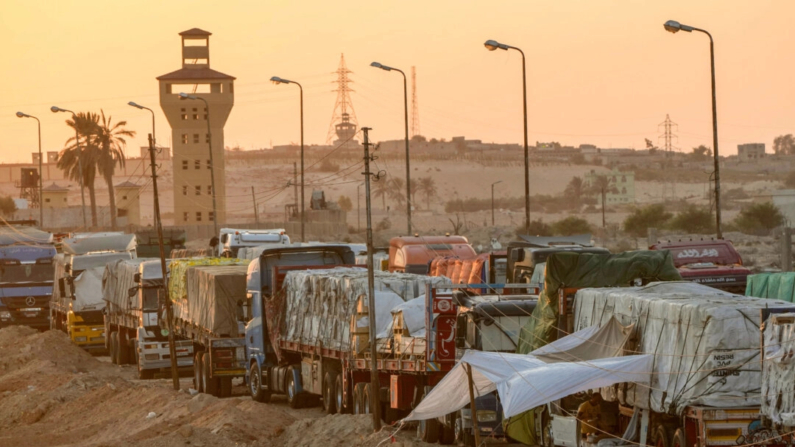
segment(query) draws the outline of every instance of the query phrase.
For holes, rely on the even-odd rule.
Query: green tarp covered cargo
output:
[[[594,288],[631,286],[636,279],[640,279],[643,284],[656,281],[679,281],[683,279],[674,265],[672,255],[667,251],[637,251],[615,254],[600,254],[565,252],[551,254],[547,260],[545,276],[544,289],[528,324],[521,331],[516,353],[526,354],[555,340],[559,313],[559,290],[563,288]],[[506,432],[513,438],[527,444],[537,444],[534,426],[534,412],[530,412],[506,420]]]
[[[789,302],[795,302],[795,272],[783,272],[779,273],[761,273],[748,276],[745,294],[747,296],[763,298],[777,299]]]

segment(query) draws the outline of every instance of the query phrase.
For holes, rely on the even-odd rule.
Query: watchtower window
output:
[[[182,144],[188,144],[188,134],[181,134],[181,140]]]

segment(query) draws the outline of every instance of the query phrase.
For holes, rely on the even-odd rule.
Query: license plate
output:
[[[20,309],[20,311],[25,312],[38,312],[42,310],[42,308],[22,308],[24,309]]]
[[[29,318],[33,318],[37,316],[37,314],[35,313],[24,313],[24,316]]]

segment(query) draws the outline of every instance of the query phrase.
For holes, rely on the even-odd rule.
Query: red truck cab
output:
[[[464,260],[477,258],[477,254],[466,238],[462,236],[422,236],[417,235],[406,237],[395,237],[390,240],[389,255],[389,272],[401,272],[427,275],[429,271],[429,264],[435,258],[441,256],[453,257]]]
[[[744,294],[746,289],[747,277],[752,272],[743,265],[741,256],[729,240],[689,240],[688,241],[660,242],[649,247],[650,250],[670,250],[675,266],[679,271],[683,279],[706,285],[733,293]]]

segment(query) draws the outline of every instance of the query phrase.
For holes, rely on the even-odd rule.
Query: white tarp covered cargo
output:
[[[111,312],[127,313],[136,309],[140,309],[140,294],[129,297],[129,289],[138,286],[162,285],[162,273],[160,260],[152,258],[138,258],[127,260],[116,260],[106,265],[102,280],[102,288],[103,298],[107,303]],[[135,274],[142,272],[142,285],[134,281]]]
[[[786,313],[773,316],[766,322],[764,332],[764,347],[763,376],[761,393],[762,399],[760,413],[769,418],[775,423],[784,425],[790,432],[795,425],[795,313]]]
[[[367,270],[360,268],[333,268],[335,269],[289,271],[286,275],[282,291],[286,293],[284,304],[284,319],[280,327],[280,338],[283,340],[345,351],[350,349],[350,330],[351,318],[354,314],[357,300],[360,295],[366,296],[368,287]],[[376,294],[376,315],[377,322],[381,322],[380,329],[385,330],[392,318],[391,311],[396,303],[408,301],[425,294],[427,284],[449,284],[448,278],[443,278],[401,273],[391,273],[375,271],[374,275],[376,292],[385,292]],[[274,321],[270,315],[268,321]]]
[[[759,391],[761,385],[760,354],[760,311],[769,308],[789,308],[792,304],[780,301],[739,296],[698,284],[686,282],[666,282],[635,288],[582,289],[576,293],[574,330],[601,324],[614,317],[624,326],[636,325],[637,344],[634,348],[638,354],[654,354],[652,382],[650,386],[627,385],[603,390],[603,396],[609,400],[617,400],[624,404],[663,413],[680,414],[687,405],[704,405],[718,407],[756,406],[760,404]]]
[[[75,312],[101,310],[105,308],[105,303],[103,299],[102,286],[102,278],[104,271],[104,267],[94,267],[86,269],[74,279],[74,289],[75,299],[72,303],[72,307]]]
[[[246,281],[247,265],[217,265],[215,266],[193,266],[188,268],[186,272],[186,282],[187,298],[179,300],[174,302],[174,317],[195,326],[214,336],[222,336],[237,337],[243,334],[242,327],[238,324],[242,318],[243,306],[246,302]]]
[[[116,252],[112,253],[99,253],[83,255],[76,255],[58,254],[53,259],[55,273],[54,277],[55,283],[51,300],[54,307],[59,308],[65,312],[70,308],[75,312],[104,309],[105,303],[103,298],[102,281],[105,265],[120,259],[131,259],[134,255],[130,252]],[[60,278],[66,277],[70,275],[75,275],[75,286],[74,293],[76,298],[73,302],[70,296],[61,296],[58,282]],[[81,273],[89,270],[98,269],[98,282],[89,287],[88,283],[93,280],[87,277],[80,280]],[[78,279],[82,284],[81,288],[77,287]],[[96,287],[95,291],[90,287]]]
[[[90,234],[83,237],[75,237],[62,240],[62,249],[65,254],[81,255],[93,252],[116,252],[133,251],[136,247],[136,239],[134,234],[99,233],[95,234]]]

